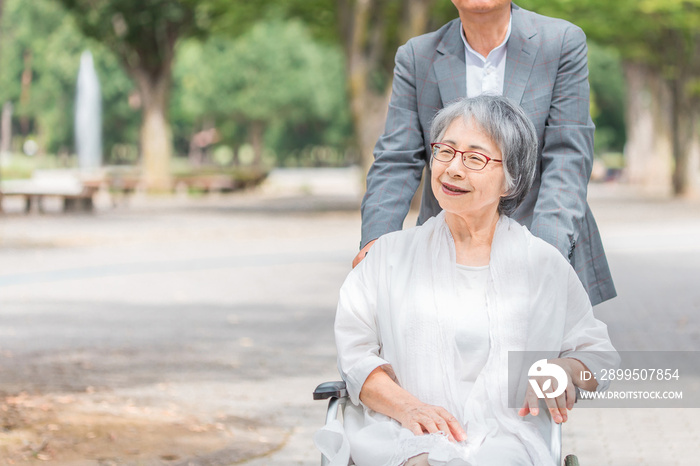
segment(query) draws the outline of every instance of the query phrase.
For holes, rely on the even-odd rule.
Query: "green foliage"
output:
[[[370,8],[368,22],[368,33],[361,38],[362,47],[365,51],[374,50],[369,55],[372,62],[371,85],[372,89],[382,94],[391,82],[393,72],[395,52],[408,38],[405,30],[401,29],[402,20],[407,13],[407,3],[401,0],[369,0],[373,3]],[[260,15],[267,18],[297,19],[303,21],[315,39],[328,44],[348,45],[346,41],[355,25],[352,9],[359,0],[267,0],[265,8],[261,8]],[[435,0],[428,21],[428,31],[437,29],[448,21],[457,17],[456,9],[450,0]]]
[[[237,34],[246,30],[258,17],[260,11],[264,9],[271,0],[257,0],[253,2],[245,0],[57,0],[73,13],[78,26],[86,36],[93,38],[104,44],[121,58],[123,64],[129,69],[139,68],[147,71],[154,78],[159,76],[172,61],[172,47],[179,38],[193,37],[203,39],[213,32],[227,31],[231,34]]]
[[[105,155],[109,155],[112,145],[128,140],[133,140],[136,130],[137,114],[128,107],[127,97],[132,87],[131,82],[121,70],[112,54],[99,44],[83,37],[65,12],[55,1],[47,0],[5,0],[2,24],[2,40],[0,46],[0,102],[11,101],[14,106],[14,131],[25,136],[37,137],[42,151],[54,152],[70,151],[73,145],[73,111],[76,84],[81,52],[87,49],[92,51],[103,94]],[[22,73],[32,78],[22,86]]]
[[[2,48],[0,52],[0,101],[13,103],[15,116],[23,120],[22,129],[28,136],[31,132],[39,137],[42,146],[54,146],[59,141],[65,141],[72,127],[61,124],[66,114],[70,114],[72,102],[67,98],[60,98],[61,94],[69,88],[71,82],[73,87],[77,73],[77,63],[72,67],[55,55],[58,51],[63,59],[67,54],[80,53],[80,37],[71,33],[70,26],[60,23],[60,10],[50,3],[46,3],[46,9],[37,9],[27,2],[8,0],[4,6],[2,30]],[[24,74],[25,81],[31,77],[31,82],[27,82],[23,90],[21,83]],[[36,34],[35,28],[45,30],[47,34]]]
[[[95,43],[93,50],[95,65],[100,81],[102,96],[102,109],[104,156],[106,160],[115,163],[120,163],[117,152],[120,147],[128,144],[132,147],[131,151],[135,153],[139,135],[140,113],[138,109],[129,105],[129,96],[136,92],[134,84],[120,65],[117,58],[109,51]]]
[[[7,165],[3,165],[2,170],[2,175],[3,179],[29,179],[35,170],[42,170],[62,168],[74,161],[63,160],[64,158],[51,155],[36,155],[31,157],[23,154],[14,154]]]
[[[267,128],[266,143],[282,158],[311,144],[341,145],[347,142],[349,120],[345,98],[345,85],[341,52],[338,48],[314,42],[304,25],[298,21],[283,21],[275,19],[259,23],[238,39],[216,35],[203,43],[193,40],[180,43],[174,74],[175,93],[170,112],[175,120],[197,123],[215,121],[224,142],[236,146],[244,142],[245,130],[251,122],[262,122]]]
[[[251,16],[250,12],[230,11],[228,16],[220,20],[221,24],[227,27],[220,32],[230,35],[239,31],[246,32],[245,23],[254,16],[253,20],[264,21],[279,19],[302,21],[314,39],[327,44],[335,44],[340,43],[337,8],[338,0],[267,0],[263,2],[249,2],[250,5],[255,5],[255,13]]]
[[[664,104],[670,107],[671,119],[668,123],[678,132],[678,137],[673,139],[673,156],[677,163],[674,173],[674,189],[677,193],[683,190],[681,179],[687,180],[682,173],[688,156],[688,139],[693,132],[691,115],[697,112],[697,103],[700,98],[697,83],[700,78],[700,0],[532,0],[523,0],[521,4],[540,13],[567,19],[580,26],[591,40],[615,48],[623,60],[646,65],[649,73],[657,75],[665,80],[672,97]],[[613,103],[605,94],[614,89],[606,89],[606,85],[616,87],[615,81],[595,83],[595,75],[591,69],[591,78],[600,111],[599,118],[606,118],[614,114]],[[601,129],[596,137],[609,140],[611,147],[619,147],[616,137]],[[608,122],[611,128],[617,125],[612,122]],[[607,111],[601,107],[609,105]]]
[[[326,23],[332,10],[328,2],[263,0],[252,2],[244,0],[56,0],[73,12],[77,24],[84,34],[99,41],[115,53],[124,67],[138,83],[143,97],[149,98],[146,80],[156,89],[164,83],[169,86],[171,65],[176,66],[170,105],[175,146],[179,152],[188,152],[190,138],[203,128],[216,127],[224,142],[236,147],[240,145],[253,124],[271,128],[265,138],[279,154],[296,150],[295,144],[327,143],[346,131],[326,131],[348,123],[344,117],[342,61],[336,48],[314,44],[307,30],[297,21],[282,21],[280,17],[307,14],[316,18],[319,11],[324,11]],[[314,28],[319,31],[323,20]]]
[[[437,0],[432,10],[431,26],[429,30],[435,30],[450,21],[458,17],[458,12],[451,0]]]
[[[522,6],[542,14],[564,18],[583,28],[588,37],[602,44],[613,46],[620,52],[623,58],[652,65],[659,68],[671,68],[669,72],[673,74],[678,71],[674,68],[684,61],[697,61],[696,50],[698,34],[700,34],[700,0],[577,0],[523,0],[518,3]]]
[[[248,124],[254,119],[264,121],[268,127],[265,142],[280,159],[298,157],[316,145],[333,146],[340,152],[349,144],[351,130],[347,107],[342,53],[338,46],[318,43],[300,21],[282,21],[272,8],[261,14],[265,3],[217,1],[179,2],[194,11],[195,18],[188,31],[194,38],[183,41],[177,49],[176,73],[170,108],[176,145],[180,153],[187,153],[191,136],[208,120],[215,124],[225,144],[235,148],[246,141]],[[75,16],[87,33],[105,43],[85,37],[57,0],[5,0],[0,55],[0,102],[11,101],[15,108],[13,123],[16,143],[21,145],[22,136],[37,138],[43,152],[71,152],[73,147],[73,110],[80,54],[87,49],[92,51],[103,94],[103,134],[105,158],[110,162],[134,163],[139,135],[140,111],[129,106],[129,96],[136,93],[134,83],[123,69],[125,56],[119,57],[106,45],[133,40],[129,34],[115,39],[115,24],[107,22],[105,11]],[[145,2],[142,13],[128,13],[126,8],[140,9],[141,2],[92,2],[119,17],[116,11],[120,8],[130,31],[136,34],[138,21],[147,23],[155,5],[164,7],[163,21],[178,19],[176,2]],[[21,101],[23,89],[21,81],[27,54],[30,58],[31,80],[25,88],[25,98]],[[201,42],[207,28],[216,33],[209,41]],[[261,16],[269,19],[261,23],[252,21]]]
[[[200,32],[198,18],[193,5],[189,2],[173,0],[57,0],[72,13],[79,28],[85,36],[92,38],[102,43],[119,56],[128,69],[141,68],[155,77],[162,73],[163,63],[171,61],[172,45],[182,34],[191,35]],[[206,24],[206,17],[202,22]]]
[[[626,140],[625,127],[625,84],[619,55],[614,49],[600,46],[589,40],[589,79],[591,87],[591,98],[594,109],[592,116],[596,126],[595,144],[597,153],[612,151],[622,152]]]
[[[167,59],[165,43],[180,37],[190,36],[176,47],[174,85],[171,95],[170,113],[177,150],[186,154],[192,134],[211,124],[217,127],[224,144],[235,148],[246,142],[248,126],[253,120],[266,123],[265,143],[283,163],[298,163],[309,154],[323,152],[318,146],[330,146],[340,155],[351,143],[351,126],[346,95],[341,36],[347,18],[342,17],[337,0],[121,0],[5,0],[0,49],[0,103],[11,100],[15,107],[14,130],[36,138],[44,152],[71,151],[73,144],[73,107],[80,52],[91,49],[102,88],[105,156],[113,161],[134,161],[138,138],[139,111],[129,106],[129,95],[135,92],[135,86],[124,70],[124,65],[145,64],[155,74],[155,63]],[[623,32],[635,38],[626,40],[625,56],[633,55],[650,41],[637,39],[642,36],[657,37],[654,32],[648,34],[628,15],[618,18],[607,18],[610,9],[637,8],[637,12],[650,10],[667,20],[692,24],[692,15],[678,15],[678,2],[631,2],[627,0],[609,6],[598,0],[584,2],[527,0],[521,4],[542,13],[567,18],[583,26],[591,37],[611,42]],[[596,143],[599,150],[620,150],[624,141],[622,93],[623,85],[618,57],[607,49],[590,44],[590,67],[598,130]],[[402,2],[384,2],[371,12],[373,27],[384,27],[380,65],[372,74],[372,86],[382,90],[390,80],[395,50],[403,40],[398,27]],[[458,15],[450,0],[435,0],[428,28],[433,31]],[[23,98],[21,78],[27,62],[33,76]],[[697,80],[688,82],[688,92],[698,92]],[[78,13],[73,16],[67,15],[62,4]]]

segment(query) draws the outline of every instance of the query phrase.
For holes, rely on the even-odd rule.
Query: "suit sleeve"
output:
[[[531,232],[557,248],[570,261],[584,221],[586,210],[587,187],[592,168],[594,127],[590,114],[586,37],[582,30],[572,25],[563,33],[561,54],[548,117],[544,131],[541,165],[541,183],[531,225]]]
[[[367,177],[367,190],[362,202],[362,234],[361,247],[384,234],[393,231],[400,230],[410,207],[410,203],[420,183],[426,159],[423,131],[418,117],[415,63],[415,58],[411,41],[398,49],[396,56],[391,98],[384,132],[376,144],[374,151],[374,160]]]

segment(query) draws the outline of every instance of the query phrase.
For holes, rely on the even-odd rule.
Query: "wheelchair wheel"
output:
[[[567,455],[565,458],[564,462],[564,466],[579,466],[579,462],[576,456],[574,455]]]

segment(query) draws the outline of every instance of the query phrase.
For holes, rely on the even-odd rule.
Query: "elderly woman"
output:
[[[582,377],[582,373],[615,366],[618,362],[604,324],[594,318],[589,300],[574,270],[556,249],[533,235],[509,217],[530,189],[537,162],[537,141],[534,128],[523,111],[506,99],[492,95],[457,101],[437,113],[432,126],[432,189],[444,211],[421,226],[381,236],[365,260],[350,273],[341,290],[335,325],[339,367],[352,402],[346,409],[342,445],[332,464],[347,464],[348,446],[354,463],[361,466],[441,464],[458,465],[553,465],[543,434],[551,421],[538,414],[538,400],[526,378],[516,383],[525,400],[512,408],[513,390],[509,390],[508,351],[547,351],[555,356],[548,361],[564,369],[569,385],[557,398],[544,398],[555,422],[567,421],[567,410],[573,409],[575,386],[587,390],[604,389],[594,378]],[[323,431],[316,436],[317,444],[324,444]],[[540,387],[548,388],[539,377]]]

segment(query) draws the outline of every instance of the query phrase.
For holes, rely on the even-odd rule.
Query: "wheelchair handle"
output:
[[[348,396],[346,385],[344,381],[334,381],[322,383],[317,386],[313,393],[313,400],[324,400],[330,398],[344,398]]]

